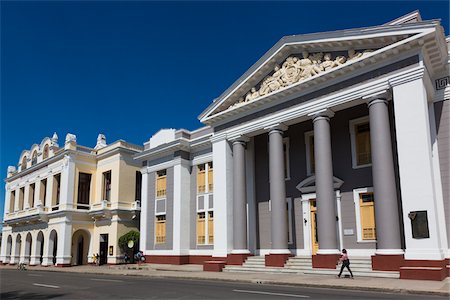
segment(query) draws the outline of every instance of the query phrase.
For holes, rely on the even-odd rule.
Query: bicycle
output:
[[[17,265],[17,269],[21,271],[25,271],[27,270],[26,268],[26,264],[22,262]]]

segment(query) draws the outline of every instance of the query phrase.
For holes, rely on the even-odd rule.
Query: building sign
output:
[[[429,238],[429,231],[428,224],[427,211],[413,211],[408,214],[408,216],[411,220],[412,230],[412,234],[413,238],[418,239]]]

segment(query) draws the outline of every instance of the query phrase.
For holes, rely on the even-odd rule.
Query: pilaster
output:
[[[74,158],[70,155],[65,155],[64,160],[63,169],[61,173],[60,194],[60,209],[69,209],[73,208],[73,203],[75,183],[75,165]]]
[[[147,250],[147,245],[148,225],[148,205],[149,197],[148,193],[149,181],[149,175],[147,171],[147,167],[141,168],[142,178],[141,203],[140,226],[140,247],[143,251]]]
[[[190,162],[191,161],[179,158],[174,165],[174,182],[173,215],[173,252],[177,255],[188,255],[190,244],[189,236],[190,238],[190,214],[188,213],[190,209]]]

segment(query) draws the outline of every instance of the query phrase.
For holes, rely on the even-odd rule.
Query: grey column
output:
[[[314,145],[315,165],[316,187],[317,222],[317,229],[319,248],[319,254],[321,250],[337,250],[338,244],[336,223],[336,200],[333,185],[333,177],[332,156],[329,117],[325,116],[316,116],[313,121],[314,125]]]
[[[374,199],[376,228],[377,246],[378,249],[401,249],[401,243],[397,195],[392,147],[387,101],[383,99],[376,99],[369,102],[370,131],[371,147],[372,169],[374,192]]]
[[[235,141],[233,144],[233,244],[234,250],[241,250],[248,249],[247,242],[247,223],[246,190],[245,147],[245,141]]]
[[[271,213],[271,231],[272,249],[288,249],[288,230],[287,225],[286,202],[285,180],[284,169],[283,137],[283,131],[279,129],[272,129],[269,133],[269,162]]]

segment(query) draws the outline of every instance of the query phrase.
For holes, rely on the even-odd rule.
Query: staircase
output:
[[[292,257],[288,260],[283,268],[275,267],[265,267],[265,260],[264,256],[251,256],[246,260],[242,266],[236,266],[228,265],[224,268],[223,272],[236,272],[273,273],[319,275],[337,275],[340,269],[340,265],[335,268],[337,269],[322,269],[312,268],[312,257],[298,256]],[[399,272],[373,271],[371,268],[371,258],[351,258],[351,262],[350,267],[355,277],[367,277],[390,278],[400,278]],[[344,269],[342,276],[349,275],[348,269]]]

